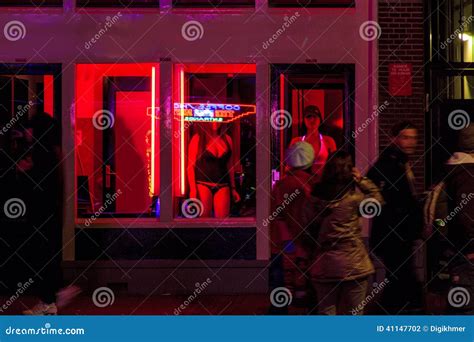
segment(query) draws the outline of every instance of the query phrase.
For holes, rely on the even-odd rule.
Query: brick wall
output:
[[[392,124],[401,120],[410,120],[418,127],[419,143],[417,151],[413,159],[414,163],[414,170],[417,180],[417,189],[421,192],[424,188],[424,109],[424,13],[423,0],[379,0],[378,11],[378,22],[381,28],[381,35],[378,41],[379,47],[379,104],[389,101],[389,106],[379,115],[379,143],[381,152],[389,143],[389,132]],[[390,63],[411,63],[413,67],[413,92],[411,96],[399,97],[392,97],[388,91],[388,69]]]

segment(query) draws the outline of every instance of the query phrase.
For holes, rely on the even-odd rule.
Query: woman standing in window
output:
[[[306,129],[306,133],[305,135],[293,138],[290,144],[291,145],[299,141],[305,141],[311,144],[313,147],[315,155],[314,161],[311,170],[318,180],[322,173],[323,168],[330,154],[336,151],[337,147],[335,141],[329,136],[324,135],[320,133],[320,126],[322,122],[322,116],[319,108],[313,105],[305,106],[304,113],[304,122]]]
[[[229,216],[230,211],[231,195],[235,202],[240,201],[240,196],[235,188],[234,167],[237,161],[233,152],[233,146],[231,137],[225,133],[225,127],[219,123],[214,122],[212,123],[203,123],[198,127],[198,131],[191,139],[189,146],[188,179],[190,186],[190,199],[198,199],[202,202],[203,208],[201,217],[210,217],[212,210],[215,218],[223,218]]]

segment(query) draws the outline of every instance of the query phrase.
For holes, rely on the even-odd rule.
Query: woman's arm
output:
[[[188,179],[190,187],[190,198],[197,198],[197,189],[195,179],[195,165],[197,157],[198,151],[199,141],[199,137],[196,133],[191,139],[188,149],[188,165],[187,169],[188,173]]]
[[[329,136],[324,135],[323,138],[326,145],[329,153],[332,153],[336,151],[337,149],[336,143],[335,142],[333,138]]]

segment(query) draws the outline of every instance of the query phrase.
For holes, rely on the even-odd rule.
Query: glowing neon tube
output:
[[[156,68],[152,66],[151,89],[151,112],[152,110],[151,117],[151,173],[150,190],[151,192],[150,197],[155,196],[155,160],[156,136],[155,138],[156,130],[156,112],[155,108],[156,94],[155,92]]]
[[[184,124],[184,70],[183,66],[180,71],[180,95],[181,109],[180,132],[180,185],[181,195],[185,195],[185,159],[185,147]]]

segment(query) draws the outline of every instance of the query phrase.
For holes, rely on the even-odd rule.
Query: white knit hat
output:
[[[314,150],[311,144],[303,141],[300,141],[293,144],[287,148],[286,152],[285,161],[288,166],[292,168],[297,168],[306,169],[312,166],[314,159]]]

